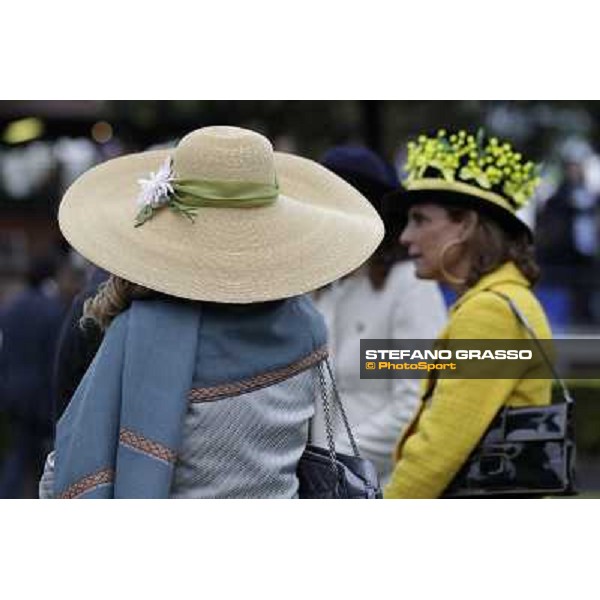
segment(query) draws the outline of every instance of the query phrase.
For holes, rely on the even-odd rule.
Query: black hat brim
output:
[[[447,190],[408,190],[402,187],[397,190],[385,195],[382,200],[382,212],[385,216],[384,221],[389,222],[394,222],[394,229],[400,234],[407,224],[409,208],[417,204],[433,203],[443,206],[455,206],[474,210],[491,218],[501,226],[509,235],[513,236],[525,233],[533,243],[533,234],[530,228],[516,216],[505,209],[481,198],[460,192]]]

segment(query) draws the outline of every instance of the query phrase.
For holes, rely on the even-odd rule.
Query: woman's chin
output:
[[[419,271],[415,271],[415,276],[419,279],[427,280],[432,279],[431,275],[430,275],[426,273],[420,273]]]
[[[433,278],[433,274],[430,269],[427,269],[426,265],[421,264],[419,258],[414,262],[415,272],[415,276],[420,279],[429,279]]]

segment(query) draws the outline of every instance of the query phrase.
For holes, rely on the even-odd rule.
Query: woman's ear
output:
[[[472,237],[479,222],[479,218],[477,212],[470,209],[466,214],[464,219],[462,222],[462,233],[461,238],[466,241]]]

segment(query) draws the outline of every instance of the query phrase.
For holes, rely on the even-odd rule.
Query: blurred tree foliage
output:
[[[476,100],[422,101],[309,101],[275,100],[237,101],[233,100],[187,101],[107,101],[107,117],[117,123],[119,135],[125,140],[142,145],[179,137],[191,129],[214,124],[225,124],[243,126],[259,130],[274,140],[286,136],[293,137],[298,151],[316,158],[329,146],[350,141],[365,143],[391,160],[409,137],[441,128],[475,130],[483,126],[491,133],[511,139],[519,149],[529,154],[535,160],[550,159],[561,141],[570,136],[582,137],[595,146],[600,120],[600,101],[480,101]]]
[[[109,103],[110,116],[118,125],[120,135],[126,139],[135,140],[142,144],[149,144],[161,139],[165,140],[179,137],[191,129],[211,125],[234,125],[251,128],[261,132],[274,140],[283,136],[292,136],[301,150],[314,156],[332,143],[361,138],[361,123],[360,104],[354,101],[296,101],[274,100],[270,101],[117,101]]]
[[[312,157],[318,157],[329,145],[360,140],[391,159],[409,137],[423,131],[430,132],[439,128],[475,130],[482,125],[496,135],[507,137],[536,160],[548,159],[560,141],[569,136],[578,136],[597,146],[600,121],[600,102],[587,100],[577,101],[532,100],[528,101],[482,100],[363,101],[357,100],[295,101],[291,100],[130,100],[126,101],[0,101],[0,129],[17,118],[36,116],[44,120],[47,139],[63,136],[87,136],[94,121],[105,119],[112,123],[118,138],[125,143],[126,150],[142,148],[154,143],[176,139],[191,129],[213,124],[230,124],[258,129],[274,139],[289,135],[295,139],[297,150]]]

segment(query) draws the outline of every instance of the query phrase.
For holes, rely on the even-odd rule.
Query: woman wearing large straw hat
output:
[[[69,242],[88,259],[113,275],[86,307],[84,317],[93,319],[106,330],[102,345],[58,424],[55,448],[40,485],[41,497],[84,498],[162,497],[296,497],[299,488],[295,468],[307,442],[308,424],[314,412],[316,366],[327,356],[324,322],[305,294],[357,268],[375,250],[383,234],[382,222],[366,200],[353,188],[319,164],[297,156],[273,152],[268,140],[255,132],[231,127],[210,127],[191,132],[172,150],[145,152],[115,159],[96,167],[77,180],[66,193],[59,210],[60,228]]]
[[[530,199],[539,180],[533,164],[525,161],[508,143],[460,132],[450,135],[441,130],[436,137],[421,136],[409,145],[405,190],[390,199],[399,218],[407,220],[400,239],[414,261],[417,277],[445,282],[460,295],[451,310],[448,324],[439,335],[438,344],[443,348],[452,339],[527,339],[528,335],[511,310],[507,297],[519,308],[538,338],[550,338],[551,334],[545,313],[530,289],[540,273],[533,257],[532,233],[515,213]],[[551,383],[545,379],[456,379],[432,376],[427,382],[419,410],[397,447],[395,468],[384,495],[389,498],[436,498],[442,495],[503,406],[543,405],[550,402]]]

